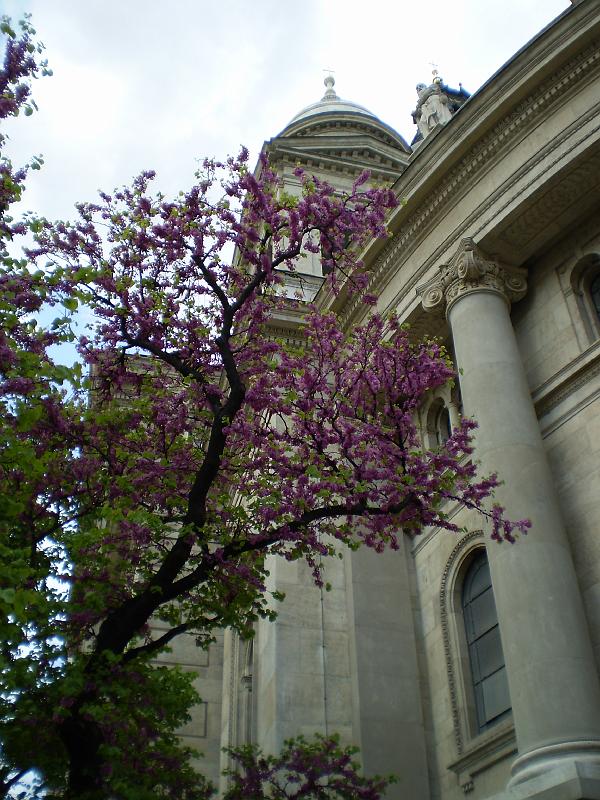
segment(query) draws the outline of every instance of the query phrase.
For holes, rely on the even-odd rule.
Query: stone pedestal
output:
[[[509,683],[519,754],[512,766],[507,798],[543,797],[552,798],[600,797],[600,783],[595,783],[600,767],[600,687],[575,571],[537,421],[509,314],[509,303],[525,295],[525,273],[503,267],[485,257],[470,240],[464,240],[451,263],[443,268],[439,279],[424,289],[423,305],[430,309],[444,304],[452,331],[465,415],[477,419],[476,452],[483,474],[497,472],[503,483],[495,495],[511,519],[530,518],[533,529],[515,545],[489,543],[488,553]],[[597,788],[584,795],[556,793],[564,775],[580,775],[582,769]],[[536,787],[547,786],[540,795]]]

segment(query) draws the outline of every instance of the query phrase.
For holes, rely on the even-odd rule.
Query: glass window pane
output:
[[[491,586],[491,579],[487,559],[484,553],[472,566],[467,575],[463,595],[463,605],[467,604],[474,598]]]
[[[478,637],[496,625],[497,625],[497,616],[493,594],[491,587],[474,599],[470,604],[470,614],[473,632],[474,637]]]
[[[503,667],[492,675],[488,677],[482,682],[481,686],[483,697],[483,702],[485,722],[488,723],[511,708],[511,704],[506,673],[506,669]]]
[[[480,732],[485,729],[487,722],[485,715],[485,711],[483,695],[483,688],[481,683],[474,686],[475,699],[477,718],[478,730]]]
[[[504,664],[504,660],[501,645],[499,630],[497,626],[474,642],[470,648],[472,655],[474,679],[476,681],[483,679],[500,668]]]
[[[436,422],[436,436],[438,445],[443,445],[452,434],[449,411],[446,407],[443,407],[439,413]]]

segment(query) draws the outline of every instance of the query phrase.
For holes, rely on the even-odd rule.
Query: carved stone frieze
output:
[[[420,289],[424,311],[436,312],[444,308],[447,312],[457,300],[469,293],[484,291],[492,291],[501,294],[508,304],[519,300],[525,295],[527,287],[525,270],[503,265],[487,257],[472,239],[464,238],[461,242],[455,254],[449,263],[439,268],[439,276]]]

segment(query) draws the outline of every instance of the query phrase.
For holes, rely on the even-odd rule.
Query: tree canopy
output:
[[[0,442],[0,584],[1,768],[5,794],[32,768],[46,797],[205,798],[211,787],[189,767],[189,754],[174,734],[197,699],[189,674],[150,663],[178,635],[191,632],[205,648],[218,630],[229,626],[250,637],[256,618],[276,613],[266,582],[270,558],[305,559],[322,584],[322,559],[345,547],[398,548],[398,536],[432,525],[457,530],[443,512],[448,500],[479,511],[491,520],[493,538],[509,540],[528,523],[504,520],[502,509],[483,506],[497,482],[495,476],[477,480],[470,435],[475,423],[465,419],[440,448],[424,449],[415,426],[415,413],[427,394],[453,378],[453,368],[440,342],[413,343],[396,318],[373,314],[359,251],[371,237],[386,237],[385,216],[398,202],[391,189],[372,187],[364,174],[346,194],[298,168],[299,195],[290,197],[264,157],[253,172],[244,151],[224,162],[206,159],[191,188],[170,199],[154,191],[152,171],[93,203],[78,203],[76,221],[53,223],[40,218],[13,219],[8,212],[21,196],[27,171],[0,160],[0,404],[2,415]],[[370,312],[365,323],[346,331],[334,314],[285,296],[284,278],[304,251],[319,252],[331,288],[361,295]],[[0,119],[28,108],[31,78],[45,71],[28,22],[17,34],[5,20],[6,56],[0,76]],[[335,750],[337,767],[349,774],[350,754],[327,739],[317,744],[291,743],[279,762],[246,749],[233,756],[247,778],[232,780],[233,797],[258,796],[250,786],[251,762],[278,773],[296,757],[324,759]],[[292,309],[300,321],[292,336],[280,337],[275,323]],[[361,795],[355,783],[339,783],[341,796],[369,797],[384,784],[369,782]],[[76,345],[80,360],[70,368],[60,363],[56,354],[64,344]],[[14,247],[27,231],[36,238],[24,257],[16,257]],[[57,316],[44,326],[49,307]]]

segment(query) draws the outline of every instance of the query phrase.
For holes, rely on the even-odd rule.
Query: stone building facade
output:
[[[435,334],[445,339],[460,372],[458,385],[431,397],[419,417],[424,442],[441,442],[461,412],[478,419],[477,454],[484,472],[498,471],[504,482],[497,496],[512,518],[530,517],[534,530],[512,547],[488,542],[478,519],[456,509],[456,518],[469,532],[456,536],[430,529],[382,557],[363,549],[328,567],[329,593],[315,588],[306,566],[281,560],[272,564],[270,581],[287,595],[276,623],[259,623],[254,641],[244,643],[228,632],[205,654],[183,640],[169,657],[198,671],[203,702],[184,734],[207,755],[202,767],[217,779],[222,745],[254,741],[273,751],[291,734],[335,731],[361,748],[365,771],[399,775],[388,796],[407,800],[600,799],[600,2],[579,0],[522,49],[472,97],[435,79],[430,87],[420,85],[414,117],[419,131],[411,148],[395,131],[358,105],[339,99],[329,78],[323,99],[300,112],[278,136],[263,145],[290,192],[296,187],[293,169],[298,163],[343,189],[366,167],[378,181],[390,181],[404,201],[391,218],[392,239],[373,242],[364,253],[381,313],[393,310],[419,334]],[[368,307],[327,294],[317,257],[307,254],[294,280],[308,302],[335,309],[347,327],[358,324]],[[279,320],[283,331],[295,321]]]

